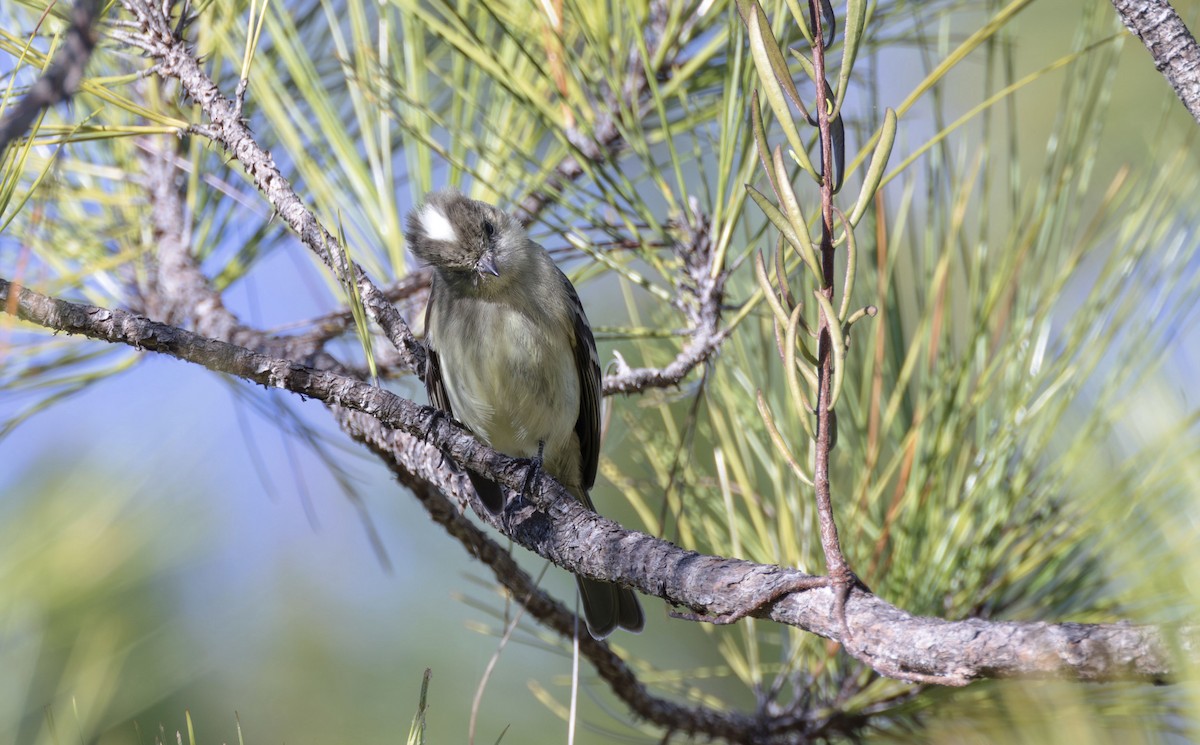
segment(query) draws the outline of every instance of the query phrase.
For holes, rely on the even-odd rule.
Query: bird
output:
[[[414,256],[432,268],[432,285],[426,313],[426,388],[432,405],[449,415],[495,451],[531,461],[530,474],[548,473],[589,509],[595,510],[589,493],[595,482],[600,448],[601,375],[594,337],[577,291],[543,246],[530,239],[520,221],[502,209],[451,190],[433,192],[408,213],[405,237]],[[603,639],[619,627],[636,633],[644,628],[644,613],[632,589],[577,576],[586,625],[593,638]],[[467,469],[468,475],[486,509],[500,513],[506,500],[498,484]]]

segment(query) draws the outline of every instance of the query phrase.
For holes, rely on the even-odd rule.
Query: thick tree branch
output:
[[[245,325],[225,307],[191,254],[186,216],[178,183],[173,143],[165,138],[148,139],[143,149],[144,174],[157,250],[155,280],[142,289],[143,297],[158,317],[192,323],[199,334],[249,348],[258,353],[293,358],[287,351],[309,355],[351,323],[348,313],[334,314],[304,339],[272,336]],[[384,426],[377,418],[336,405],[329,406],[344,431],[373,451],[420,501],[433,519],[477,558],[490,567],[497,581],[522,603],[531,617],[569,640],[583,627],[577,616],[538,587],[507,550],[498,545],[462,513],[473,490],[461,474],[452,474],[443,466],[440,452],[410,434]],[[734,741],[749,742],[760,732],[778,730],[776,720],[681,705],[650,694],[631,668],[604,643],[585,634],[580,640],[581,654],[593,664],[600,676],[635,715],[673,731],[723,737]],[[821,718],[811,722],[789,715],[787,731],[792,734],[843,731],[858,724],[857,720]],[[387,297],[393,300],[428,282],[428,277],[417,274]],[[320,368],[342,373],[327,356],[319,362]],[[375,534],[368,520],[367,530]]]
[[[139,289],[147,314],[169,325],[182,325],[184,321],[194,322],[197,334],[248,347],[253,337],[236,316],[225,307],[221,295],[214,290],[192,255],[191,231],[179,182],[181,173],[175,166],[177,139],[157,137],[140,139],[140,160],[142,164],[142,181],[150,210],[151,244],[157,249],[152,256],[154,270]],[[294,354],[278,354],[293,359]]]
[[[735,742],[786,742],[820,733],[849,732],[861,722],[834,720],[828,717],[799,721],[792,717],[757,717],[700,706],[690,707],[652,695],[625,661],[611,650],[608,644],[583,632],[582,620],[542,590],[505,550],[489,538],[445,494],[445,471],[433,459],[414,457],[416,448],[428,455],[429,446],[409,434],[383,426],[379,420],[350,409],[337,409],[337,416],[344,429],[387,462],[400,483],[409,488],[436,522],[492,570],[495,576],[538,622],[569,639],[579,635],[580,654],[592,663],[598,674],[635,715],[672,732],[723,738]],[[472,491],[462,478],[458,480],[463,500]],[[414,473],[407,464],[422,462]]]
[[[1195,659],[1200,636],[1192,626],[1172,633],[1156,627],[1115,624],[1051,624],[968,620],[952,622],[913,616],[860,589],[853,589],[846,604],[846,620],[858,648],[896,675],[933,676],[952,683],[995,677],[1059,677],[1086,680],[1166,680],[1177,671],[1169,651],[1174,648]],[[828,587],[791,593],[786,590],[811,578],[798,570],[699,554],[639,532],[628,530],[584,508],[549,478],[531,503],[517,503],[499,517],[476,511],[516,541],[567,570],[590,577],[622,583],[706,616],[746,613],[804,629],[830,639],[840,639],[841,630],[834,616],[835,595]],[[433,410],[361,382],[253,352],[129,314],[50,298],[0,280],[0,307],[15,308],[18,317],[44,327],[163,353],[269,387],[280,388],[370,415],[386,427],[425,439],[459,463],[517,491],[522,485],[527,464],[490,450]]]
[[[421,370],[424,366],[424,349],[395,308],[358,265],[348,261],[342,246],[303,203],[279,170],[270,154],[260,147],[242,118],[240,103],[224,96],[203,69],[183,39],[179,37],[160,4],[146,0],[125,0],[124,5],[136,18],[141,27],[140,32],[126,35],[125,40],[143,50],[158,62],[158,71],[161,76],[178,80],[185,94],[197,103],[208,118],[211,125],[198,130],[232,154],[275,210],[303,241],[334,273],[342,282],[353,281],[366,309],[404,359],[408,369]]]
[[[240,116],[240,102],[223,96],[158,4],[144,0],[125,0],[124,6],[137,17],[141,32],[121,35],[125,42],[142,49],[158,61],[157,71],[161,76],[178,80],[187,96],[198,103],[211,124],[196,130],[224,147],[241,165],[276,211],[338,277],[353,276],[365,307],[400,354],[401,364],[408,370],[423,371],[424,350],[394,306],[357,264],[348,263],[341,245],[302,202],[267,152],[259,145]],[[688,316],[693,337],[673,362],[663,369],[623,367],[605,381],[604,390],[610,394],[678,384],[692,369],[711,358],[728,334],[718,326],[726,273],[715,270],[707,219],[694,208],[685,229],[688,239],[676,248],[689,273],[694,300],[678,302]],[[589,140],[582,149],[595,161],[619,145],[619,129],[612,125],[601,129],[595,142]],[[629,75],[621,94],[638,97],[646,91],[645,73],[638,58],[631,61]],[[546,202],[546,193],[531,195],[517,211],[524,220],[532,219]],[[560,167],[567,180],[577,177],[578,162]],[[647,34],[661,34],[661,29],[649,28]],[[665,24],[665,12],[654,17]],[[687,37],[682,29],[676,37]]]
[[[1149,51],[1157,70],[1163,74],[1174,89],[1177,95],[1196,121],[1200,124],[1200,49],[1194,37],[1167,0],[1113,0],[1113,5],[1125,26],[1139,38]]]

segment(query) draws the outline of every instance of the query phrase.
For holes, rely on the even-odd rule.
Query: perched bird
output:
[[[531,468],[543,468],[589,509],[594,509],[588,492],[595,482],[600,446],[600,369],[593,335],[575,288],[542,246],[529,239],[519,221],[499,208],[450,191],[432,193],[408,215],[406,236],[414,256],[433,267],[433,283],[425,321],[429,353],[425,384],[432,404],[451,415],[490,447],[509,456],[533,459]],[[619,627],[638,632],[644,627],[644,614],[632,590],[577,576],[588,628],[593,637],[603,638]],[[498,484],[467,470],[483,504],[495,514],[504,508],[504,495]]]

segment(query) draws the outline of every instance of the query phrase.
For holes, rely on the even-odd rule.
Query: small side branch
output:
[[[693,370],[713,358],[731,331],[721,326],[725,286],[729,271],[718,265],[719,257],[712,239],[711,221],[694,202],[689,205],[690,210],[677,226],[683,237],[672,247],[683,268],[684,278],[673,304],[684,313],[691,338],[672,362],[661,368],[631,368],[618,356],[618,370],[603,381],[603,392],[607,395],[618,393],[627,394],[649,389],[678,385]]]
[[[39,115],[47,108],[70,98],[78,89],[88,62],[95,48],[96,38],[94,27],[102,6],[101,0],[78,0],[71,12],[71,23],[62,46],[50,68],[43,74],[23,98],[0,123],[0,154],[13,141],[25,134]]]

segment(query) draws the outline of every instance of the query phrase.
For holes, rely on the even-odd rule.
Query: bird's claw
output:
[[[539,441],[538,452],[535,457],[528,459],[529,463],[521,490],[521,496],[529,500],[536,491],[540,491],[543,469],[544,441]]]
[[[424,439],[427,443],[431,441],[431,436],[439,420],[444,418],[453,423],[458,424],[454,418],[444,411],[436,407],[430,407],[433,413],[429,420],[429,424],[424,433]],[[439,447],[437,447],[440,457],[437,469],[440,470],[445,464],[448,458],[446,450]]]

